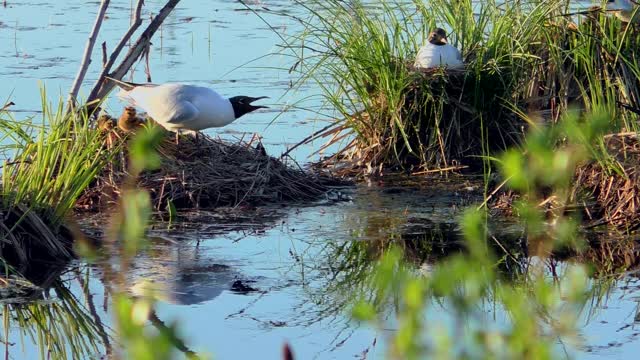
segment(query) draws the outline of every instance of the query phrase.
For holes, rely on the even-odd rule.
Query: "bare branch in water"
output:
[[[169,0],[147,27],[130,49],[120,64],[113,72],[109,73],[110,66],[106,67],[94,87],[87,101],[89,103],[95,100],[104,98],[115,85],[112,81],[106,81],[105,77],[108,73],[109,77],[120,80],[126,74],[136,61],[150,45],[150,40],[166,18],[181,0]]]
[[[102,60],[103,68],[106,66],[107,62],[107,52],[106,41],[102,43]]]
[[[142,23],[141,13],[144,0],[138,0],[133,17],[131,25],[127,31],[123,36],[109,57],[108,61],[104,65],[102,70],[87,100],[89,102],[96,99],[96,94],[104,81],[104,77],[108,74],[124,47]]]
[[[110,0],[102,0],[98,13],[85,48],[80,67],[70,90],[68,100],[68,109],[72,108],[76,101],[77,95],[88,68],[91,62],[91,56],[98,34],[106,13]]]

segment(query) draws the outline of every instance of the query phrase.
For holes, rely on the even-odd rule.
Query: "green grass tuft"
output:
[[[390,0],[374,4],[331,0],[297,2],[309,15],[299,20],[306,29],[287,41],[286,49],[294,54],[300,85],[311,83],[321,89],[325,100],[334,107],[339,123],[318,136],[332,136],[329,143],[340,143],[340,151],[325,163],[346,165],[347,171],[376,173],[385,168],[417,171],[459,167],[462,163],[473,165],[521,142],[528,128],[542,123],[555,124],[569,108],[576,107],[591,111],[602,108],[610,109],[613,129],[635,129],[637,115],[626,108],[640,108],[640,67],[635,59],[640,37],[634,29],[627,27],[614,17],[598,11],[574,16],[568,0],[495,2],[449,1],[440,0],[405,2]],[[461,49],[466,65],[465,71],[415,71],[411,65],[418,49],[434,26],[445,28],[450,33],[449,42]]]

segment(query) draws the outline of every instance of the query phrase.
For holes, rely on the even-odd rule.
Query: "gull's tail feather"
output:
[[[136,106],[136,102],[131,96],[129,92],[123,89],[121,89],[116,95],[117,97],[123,101],[127,102],[128,104],[132,106]]]
[[[141,86],[141,84],[131,83],[133,82],[128,82],[116,79],[111,77],[105,76],[105,79],[109,80],[113,82],[119,87],[126,91],[130,91],[134,89],[135,87],[140,86]]]
[[[115,83],[117,86],[126,91],[130,91],[137,87],[153,87],[157,86],[157,84],[147,83],[138,83],[128,82],[121,80],[116,79],[108,76],[105,76],[105,78]]]
[[[128,102],[132,105],[136,105],[135,100],[131,96],[131,91],[139,87],[154,87],[158,84],[146,83],[142,84],[140,83],[136,83],[120,80],[107,76],[105,76],[106,79],[113,82],[121,89],[117,95],[119,98]]]

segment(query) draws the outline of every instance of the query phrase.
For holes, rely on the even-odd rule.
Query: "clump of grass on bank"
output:
[[[109,252],[97,251],[87,239],[78,237],[76,247],[78,254],[93,264],[81,268],[69,267],[69,262],[41,263],[30,261],[21,269],[13,269],[5,263],[6,276],[1,278],[0,298],[3,304],[0,308],[4,321],[2,328],[6,345],[4,357],[9,358],[12,353],[25,351],[19,346],[8,346],[17,343],[32,344],[38,351],[39,359],[91,358],[101,356],[108,358],[173,359],[180,353],[189,359],[202,358],[189,348],[178,332],[175,322],[167,326],[155,311],[155,297],[151,293],[133,297],[129,294],[129,285],[125,280],[132,260],[140,249],[148,245],[144,236],[151,213],[150,198],[146,192],[135,187],[136,176],[145,169],[157,168],[160,164],[160,157],[154,152],[154,148],[161,138],[160,132],[155,130],[139,133],[133,141],[129,171],[130,177],[125,179],[122,185],[123,195],[107,232],[106,242],[114,246]],[[99,311],[88,282],[94,271],[98,272],[104,283],[103,310]],[[101,318],[102,311],[107,312],[108,305],[114,317],[113,329]],[[81,291],[70,292],[70,285]],[[93,128],[87,128],[93,134],[98,134]],[[102,134],[96,143],[101,144]]]
[[[138,186],[149,190],[154,208],[160,210],[171,208],[183,209],[206,208],[247,204],[259,204],[286,201],[306,201],[318,199],[328,190],[328,179],[318,177],[266,154],[260,143],[258,147],[249,143],[231,143],[200,134],[197,139],[191,136],[182,136],[177,146],[174,141],[174,137],[164,131],[163,140],[158,150],[162,158],[162,166],[150,171],[142,172],[137,179]],[[99,210],[115,203],[119,196],[122,182],[128,175],[128,163],[124,154],[131,150],[124,147],[120,161],[115,161],[98,174],[97,180],[90,185],[77,203],[77,208],[87,210]]]
[[[46,94],[42,92],[42,115],[18,122],[10,113],[0,111],[0,147],[4,160],[2,171],[1,196],[4,218],[0,226],[3,243],[1,256],[6,259],[17,257],[20,262],[30,261],[42,256],[54,259],[68,259],[71,255],[71,235],[64,223],[65,218],[73,208],[77,199],[111,158],[111,151],[102,147],[101,135],[93,129],[88,114],[84,111],[65,113],[62,101],[55,107],[47,103]]]
[[[289,41],[287,47],[297,59],[295,68],[300,74],[300,83],[310,83],[322,89],[324,99],[335,108],[338,123],[315,137],[330,137],[330,142],[340,142],[340,150],[322,164],[343,175],[381,174],[382,169],[410,170],[415,172],[457,168],[480,163],[480,159],[494,155],[521,142],[528,127],[535,126],[525,114],[534,115],[535,122],[555,123],[571,105],[591,110],[598,106],[610,106],[614,128],[632,130],[637,116],[616,104],[621,103],[632,108],[638,108],[640,68],[634,59],[640,38],[616,19],[596,12],[578,17],[572,15],[569,0],[496,2],[448,1],[441,0],[405,2],[391,1],[369,4],[333,0],[298,3],[310,16],[300,20],[306,29]],[[436,26],[448,29],[450,43],[461,49],[466,64],[465,71],[417,71],[411,67],[415,54],[430,30]]]

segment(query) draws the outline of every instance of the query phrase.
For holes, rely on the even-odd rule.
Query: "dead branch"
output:
[[[97,82],[91,92],[87,100],[88,103],[104,98],[115,86],[113,82],[105,81],[105,75],[117,79],[122,79],[136,61],[150,45],[150,41],[152,37],[166,18],[181,0],[169,0],[147,27],[134,44],[116,69],[112,72],[108,73],[110,66],[108,63]],[[121,49],[120,44],[114,51],[119,53]],[[118,54],[112,59],[115,62]],[[139,13],[135,16],[139,19]],[[129,34],[129,30],[125,35]]]
[[[98,13],[85,48],[81,64],[75,79],[70,90],[68,100],[68,108],[71,109],[75,104],[78,92],[86,74],[88,68],[91,62],[91,56],[96,39],[105,16],[110,0],[102,0]]]
[[[102,63],[103,67],[106,66],[107,60],[107,52],[106,41],[102,43]]]
[[[127,31],[123,36],[105,63],[96,83],[95,84],[88,98],[88,103],[97,98],[95,96],[104,80],[104,78],[109,72],[115,63],[125,45],[130,39],[142,23],[141,12],[144,0],[138,0],[131,25]]]

